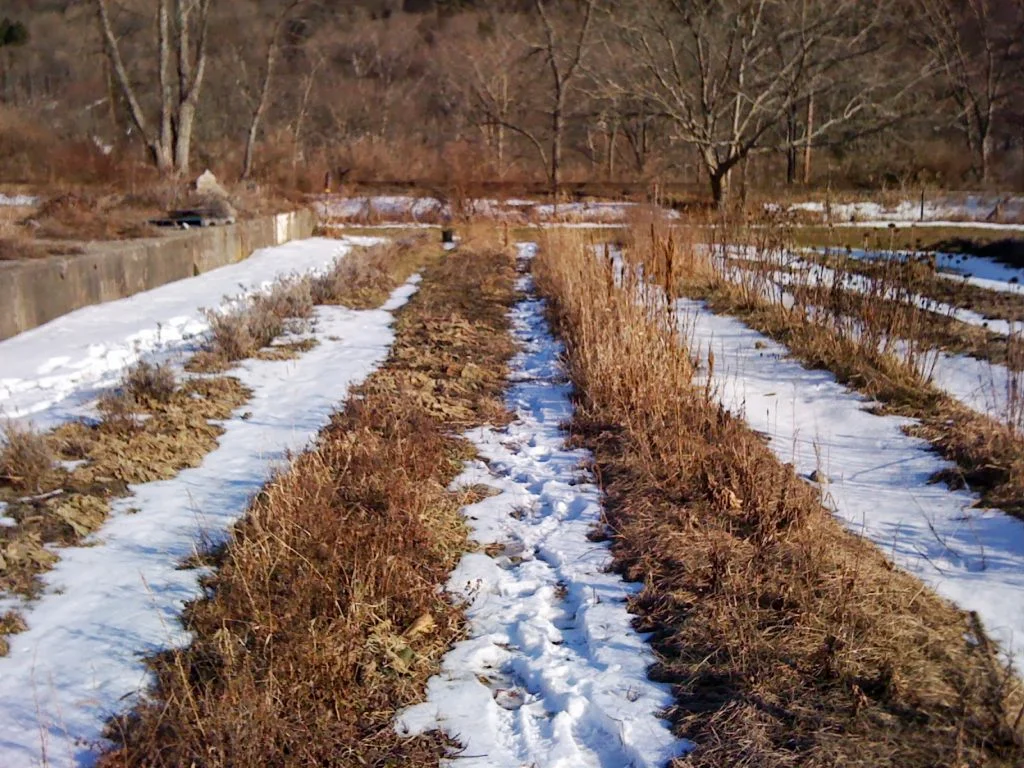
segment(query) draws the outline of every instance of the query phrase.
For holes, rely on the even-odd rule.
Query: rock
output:
[[[808,475],[808,479],[813,482],[819,483],[821,485],[826,485],[830,484],[831,480],[826,474],[819,470],[814,470]]]
[[[233,222],[238,218],[236,211],[227,198],[214,195],[207,194],[199,197],[193,207],[202,212],[204,216],[211,219]]]
[[[229,196],[227,192],[219,183],[216,177],[210,170],[205,170],[196,180],[194,184],[194,188],[197,193],[202,196],[215,196],[226,200]]]

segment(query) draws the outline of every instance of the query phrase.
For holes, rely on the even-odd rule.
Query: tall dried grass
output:
[[[218,558],[219,569],[205,582],[207,596],[188,608],[184,622],[195,638],[190,648],[166,653],[152,661],[158,687],[134,713],[111,724],[111,734],[122,746],[103,759],[103,766],[435,765],[448,747],[439,735],[412,740],[399,739],[391,724],[396,709],[418,699],[442,652],[462,633],[460,614],[443,599],[441,587],[467,542],[458,510],[464,499],[447,488],[469,454],[468,444],[452,436],[455,428],[482,423],[498,415],[506,361],[515,350],[508,331],[507,309],[513,298],[514,268],[510,254],[487,250],[455,254],[427,269],[420,291],[399,314],[396,341],[387,363],[354,394],[313,448],[264,488]]]
[[[311,289],[313,300],[316,304],[339,304],[354,309],[365,309],[379,306],[385,301],[392,290],[407,279],[426,258],[439,252],[440,248],[427,234],[419,234],[369,247],[357,248],[342,258],[338,259],[329,271],[312,279]]]
[[[663,282],[667,263],[675,265],[667,289],[672,296],[683,295],[706,300],[714,311],[735,315],[751,327],[786,345],[794,356],[810,366],[830,370],[840,382],[879,402],[883,410],[912,418],[920,422],[909,431],[930,441],[943,456],[958,464],[958,471],[936,479],[970,485],[982,495],[982,502],[1018,516],[1024,515],[1024,436],[1020,422],[1024,392],[1019,371],[1010,378],[1009,391],[998,393],[1007,410],[992,417],[973,411],[937,387],[929,378],[937,355],[935,335],[943,326],[919,307],[900,270],[881,271],[870,277],[867,290],[856,295],[842,287],[846,276],[840,271],[835,289],[814,288],[808,283],[780,290],[776,275],[793,264],[790,236],[784,228],[762,224],[747,231],[725,226],[714,228],[711,244],[696,242],[694,232],[674,227],[654,216],[644,223],[631,228],[625,253],[653,278]],[[1010,368],[1019,362],[1019,340],[1007,337],[1000,351]],[[747,244],[738,260],[736,243]]]
[[[676,702],[669,712],[678,734],[694,739],[698,750],[679,765],[708,766],[914,766],[1019,765],[1024,758],[1018,720],[1019,688],[1013,675],[1001,667],[978,622],[936,597],[915,579],[895,570],[873,546],[846,532],[821,506],[818,490],[801,481],[790,466],[781,464],[755,433],[720,407],[708,386],[695,384],[685,331],[673,325],[662,294],[678,275],[678,261],[662,259],[659,289],[640,307],[629,269],[621,286],[610,263],[597,257],[578,235],[550,235],[534,267],[540,289],[549,299],[566,344],[571,375],[580,393],[573,429],[577,440],[593,450],[607,500],[608,527],[618,568],[645,587],[631,605],[640,628],[651,633],[660,660],[651,675],[672,684]]]

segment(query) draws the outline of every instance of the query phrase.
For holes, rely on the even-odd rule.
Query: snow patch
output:
[[[912,420],[866,412],[871,403],[840,386],[829,372],[807,369],[789,357],[787,349],[735,319],[710,313],[701,303],[683,299],[676,304],[684,327],[692,331],[691,349],[702,360],[709,348],[715,350],[714,382],[723,405],[745,418],[750,427],[772,437],[769,445],[781,461],[793,463],[797,472],[805,476],[819,470],[831,479],[825,490],[825,502],[852,531],[872,540],[901,567],[914,574],[964,609],[978,611],[987,629],[1010,654],[1019,651],[1024,637],[1024,523],[997,510],[977,508],[977,495],[929,482],[935,473],[953,466],[939,458],[925,441],[907,436],[902,430]]]
[[[320,344],[294,361],[247,361],[233,372],[255,393],[243,407],[248,417],[229,420],[217,447],[198,468],[184,470],[171,480],[132,486],[133,496],[115,501],[110,519],[83,546],[63,549],[57,566],[44,576],[44,596],[22,609],[29,630],[11,637],[11,653],[0,660],[0,766],[25,766],[43,763],[51,767],[92,765],[105,744],[101,734],[107,718],[130,707],[151,680],[143,657],[190,640],[177,621],[184,604],[200,595],[196,571],[177,568],[202,539],[220,541],[275,469],[283,464],[288,451],[300,451],[326,424],[350,388],[365,379],[384,359],[394,338],[391,315],[416,291],[416,278],[395,291],[381,309],[358,312],[339,307],[317,307],[314,334]],[[319,244],[317,263],[336,251]]]
[[[600,492],[582,467],[589,458],[587,451],[566,449],[561,424],[572,416],[571,387],[559,362],[562,348],[549,333],[541,300],[526,298],[513,309],[514,330],[524,349],[511,363],[513,385],[507,400],[517,419],[505,429],[483,428],[467,434],[487,463],[472,461],[454,485],[485,484],[499,494],[463,509],[476,542],[503,544],[503,553],[493,558],[482,552],[466,554],[450,578],[449,591],[466,601],[471,638],[456,645],[443,661],[441,673],[429,682],[427,701],[401,712],[396,724],[400,733],[413,735],[440,728],[466,747],[450,765],[485,768],[628,766],[658,768],[690,749],[690,743],[676,739],[658,714],[673,703],[668,687],[648,681],[647,669],[655,660],[643,637],[634,631],[624,602],[641,587],[606,571],[611,559],[607,545],[590,542],[586,534],[601,522]],[[520,253],[528,258],[536,249],[525,245]],[[520,285],[530,289],[528,277]]]
[[[0,207],[29,207],[37,205],[39,201],[38,197],[20,194],[14,195],[7,195],[0,192]]]
[[[202,308],[226,309],[288,274],[302,274],[324,270],[354,247],[381,242],[376,238],[313,238],[257,251],[245,260],[119,300],[82,308],[0,343],[0,416],[11,418],[31,416],[39,428],[46,428],[81,415],[81,409],[104,389],[116,384],[125,370],[141,358],[158,355],[167,358],[193,351],[199,337],[210,328]]]

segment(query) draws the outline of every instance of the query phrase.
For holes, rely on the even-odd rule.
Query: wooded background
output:
[[[488,182],[549,187],[570,182],[673,185],[721,200],[789,188],[879,189],[927,186],[1020,190],[1024,182],[1024,0],[514,0],[364,0],[2,0],[0,15],[0,181],[11,183],[103,182],[149,174],[184,175],[209,167],[226,179],[249,178],[309,191],[321,188],[329,171],[333,183],[371,181],[448,185]]]

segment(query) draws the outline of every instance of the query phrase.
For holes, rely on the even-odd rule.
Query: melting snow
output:
[[[493,558],[482,552],[466,554],[450,578],[449,591],[467,601],[471,638],[456,645],[443,662],[441,674],[429,681],[428,700],[401,713],[396,727],[407,735],[440,728],[466,746],[452,765],[485,768],[661,767],[688,748],[688,743],[674,738],[659,712],[673,703],[668,687],[652,683],[645,672],[654,659],[642,636],[634,631],[624,601],[640,587],[606,571],[611,559],[607,546],[589,541],[586,534],[601,521],[600,492],[582,466],[590,456],[584,450],[566,450],[561,424],[572,416],[571,388],[558,361],[562,348],[547,330],[543,302],[528,297],[513,310],[514,329],[525,350],[512,361],[513,386],[507,400],[517,419],[505,429],[483,428],[467,434],[487,463],[471,462],[456,485],[486,484],[500,494],[464,508],[475,541],[504,544],[503,555]],[[522,247],[523,256],[532,255],[533,246]]]
[[[693,300],[681,300],[678,305],[684,327],[692,330],[693,350],[713,348],[716,360],[714,379],[722,402],[733,412],[742,414],[751,427],[771,436],[770,445],[780,460],[794,463],[796,471],[806,476],[819,469],[832,480],[825,489],[826,502],[853,531],[870,539],[903,568],[916,575],[964,609],[977,611],[987,628],[1011,653],[1019,650],[1024,639],[1024,523],[997,510],[974,507],[978,496],[965,491],[951,491],[943,484],[929,483],[934,473],[952,466],[936,455],[925,441],[907,436],[901,429],[912,420],[866,412],[871,403],[840,386],[828,372],[807,369],[789,357],[787,349],[732,318],[715,315]]]
[[[0,660],[0,766],[91,766],[103,745],[102,732],[107,717],[129,708],[150,681],[144,656],[189,641],[177,619],[184,604],[200,595],[196,571],[177,568],[202,540],[220,540],[289,451],[300,451],[327,422],[350,388],[363,380],[383,361],[393,340],[392,315],[416,291],[417,277],[394,292],[383,308],[358,312],[339,307],[317,307],[313,334],[320,344],[293,361],[249,360],[234,372],[255,394],[243,407],[247,417],[228,420],[217,448],[197,468],[185,470],[171,480],[132,486],[132,496],[115,501],[110,518],[82,547],[64,548],[55,569],[45,575],[43,596],[21,608],[29,630],[10,637],[11,653]],[[288,245],[262,253],[256,263],[243,262],[222,281],[214,272],[128,300],[88,308],[89,324],[64,326],[65,334],[46,338],[57,348],[23,347],[23,354],[37,360],[66,348],[65,360],[80,360],[91,334],[112,344],[164,317],[193,314],[198,303],[219,299],[225,285],[236,285],[235,278],[252,283],[297,269],[329,264],[338,254],[338,242],[321,240]],[[8,356],[9,347],[1,346],[7,362],[33,369],[32,362]],[[74,392],[75,380],[60,390]]]

